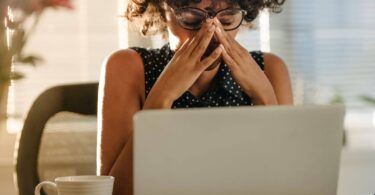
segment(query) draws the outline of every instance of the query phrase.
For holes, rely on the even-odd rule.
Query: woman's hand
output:
[[[161,108],[170,108],[173,102],[189,89],[204,71],[221,56],[222,51],[221,47],[216,48],[212,54],[201,61],[202,56],[206,50],[215,32],[216,27],[213,23],[213,19],[205,23],[197,34],[193,38],[186,40],[176,52],[172,59],[165,68],[151,90],[145,102],[144,109]]]
[[[253,99],[255,104],[277,104],[277,101],[275,93],[271,84],[267,77],[246,49],[241,46],[235,39],[227,34],[224,30],[220,22],[215,17],[214,23],[217,27],[215,33],[217,37],[221,44],[222,49],[222,53],[223,59],[230,69],[234,78],[244,91],[247,95]]]

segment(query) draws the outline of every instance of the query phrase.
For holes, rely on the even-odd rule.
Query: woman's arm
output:
[[[264,71],[273,88],[279,106],[280,105],[293,105],[293,97],[291,84],[289,75],[288,70],[285,63],[284,63],[282,59],[275,55],[270,53],[264,53],[264,57],[265,69]]]
[[[212,21],[205,24],[194,38],[186,41],[176,52],[172,59],[165,68],[152,88],[146,101],[144,93],[145,87],[143,62],[139,55],[133,50],[126,50],[115,53],[110,57],[106,63],[100,85],[99,108],[99,132],[101,132],[101,174],[106,175],[113,175],[115,179],[114,194],[131,195],[133,191],[132,158],[132,145],[133,115],[138,111],[142,109],[151,109],[170,108],[174,100],[181,96],[195,81],[204,70],[215,61],[221,54],[221,49],[217,48],[211,55],[203,60],[200,59],[207,47],[214,33],[214,27]]]
[[[135,113],[141,109],[142,102],[144,98],[144,72],[141,58],[134,50],[124,50],[115,53],[109,57],[103,68],[102,77],[100,81],[99,94],[99,107],[98,111],[99,127],[99,131],[101,136],[100,151],[101,165],[100,169],[101,175],[111,175],[115,177],[114,194],[128,195],[132,195],[132,136],[133,124],[132,120]]]

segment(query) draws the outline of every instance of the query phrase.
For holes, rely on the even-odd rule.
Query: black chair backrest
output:
[[[19,141],[18,142],[18,148],[16,156],[16,173],[19,195],[30,195],[34,194],[34,189],[39,182],[40,182],[37,169],[38,161],[39,148],[43,131],[46,123],[49,119],[51,117],[57,113],[62,111],[66,111],[88,115],[97,115],[98,83],[86,83],[84,84],[62,85],[51,88],[42,93],[34,102],[26,117]]]

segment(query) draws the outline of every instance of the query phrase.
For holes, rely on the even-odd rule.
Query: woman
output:
[[[132,117],[138,111],[144,109],[162,109],[200,107],[271,105],[293,104],[290,80],[286,66],[282,60],[273,54],[259,52],[249,52],[245,49],[234,39],[241,26],[249,26],[256,17],[261,9],[268,8],[277,13],[285,0],[146,0],[129,0],[128,7],[126,14],[127,18],[137,24],[144,35],[159,33],[167,33],[169,43],[159,49],[132,48],[119,51],[110,56],[106,63],[100,87],[99,113],[101,132],[101,174],[115,176],[114,194],[132,195]]]

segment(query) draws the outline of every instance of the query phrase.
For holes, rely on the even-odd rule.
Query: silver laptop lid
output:
[[[336,193],[343,126],[344,108],[335,106],[310,106],[308,107],[246,107],[209,109],[170,110],[164,111],[142,111],[135,116],[134,131],[134,195],[226,195],[230,194],[241,195],[255,194],[260,195],[332,195]]]

